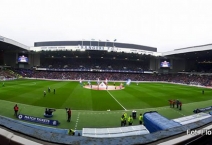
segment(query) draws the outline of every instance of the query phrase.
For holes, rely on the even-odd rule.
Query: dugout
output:
[[[143,118],[144,124],[147,129],[148,129],[150,133],[155,132],[162,130],[163,130],[179,126],[181,126],[181,124],[176,122],[172,120],[170,120],[162,116],[155,111],[152,111],[144,113]]]

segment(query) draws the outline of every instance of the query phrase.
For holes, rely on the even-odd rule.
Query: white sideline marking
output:
[[[78,129],[77,128],[78,123],[79,119],[80,113],[78,113],[77,120],[76,119],[75,129],[74,130]]]
[[[126,111],[127,109],[122,106],[124,105],[121,105],[121,103],[115,99],[113,95],[107,90],[107,91],[114,100]]]
[[[138,109],[138,108],[126,110],[126,111],[139,110],[137,111],[149,110],[151,111],[152,109],[157,110],[155,109],[159,110],[166,109],[166,108],[170,108],[170,105],[166,105],[168,106],[158,107],[152,108],[148,108]],[[212,101],[212,99],[210,99],[208,100],[195,102],[187,103],[183,104],[183,106],[187,106],[193,104],[200,103],[209,102],[207,101]],[[38,107],[46,109],[44,108],[46,107],[36,106],[35,106],[27,104],[22,103],[18,103],[18,104],[31,107]],[[77,111],[92,112],[106,112],[104,111],[100,111],[86,110],[71,110],[73,111]],[[0,104],[1,102],[5,102],[13,104],[16,103],[11,101],[5,100],[1,100],[0,98]],[[61,110],[65,110],[63,109],[56,108],[54,109]],[[122,110],[112,110],[115,111],[124,111]],[[12,86],[7,86],[10,87]]]

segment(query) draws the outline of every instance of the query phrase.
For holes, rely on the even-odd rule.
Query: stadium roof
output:
[[[202,51],[211,51],[212,49],[212,44],[205,44],[207,45],[202,45],[189,47],[177,49],[173,50],[175,51],[170,51],[162,53],[162,56],[166,56],[178,54],[182,54],[186,53],[197,52],[195,53],[199,52],[198,53]]]
[[[206,45],[202,45],[198,46],[188,47],[184,48],[176,49],[173,51],[166,52],[162,53],[163,58],[164,57],[175,58],[179,58],[183,59],[182,58],[187,60],[191,60],[195,62],[208,63],[212,63],[212,44],[208,44]]]
[[[5,38],[7,37],[0,36],[0,50],[3,51],[14,51],[21,50],[26,51],[26,50],[28,51],[30,47],[27,46],[11,39]]]

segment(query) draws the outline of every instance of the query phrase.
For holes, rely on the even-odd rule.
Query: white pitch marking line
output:
[[[187,116],[178,111],[174,109],[171,110],[173,110],[179,114],[183,116]]]
[[[150,108],[136,109],[135,110],[141,111],[149,109],[153,109],[156,110],[158,108],[165,108],[163,109],[168,108],[169,108],[169,104],[168,106],[158,107],[154,108]],[[202,103],[210,101],[212,101],[212,99],[208,99],[210,100],[196,102],[186,103],[182,106],[186,106],[191,104]],[[1,102],[7,102],[13,104],[15,103],[11,101],[1,100],[0,101]],[[19,104],[27,106],[36,107],[31,105],[21,103],[19,103]],[[84,111],[86,110],[71,110],[74,111]],[[63,109],[55,108],[58,110],[65,110]],[[87,111],[94,112],[96,111],[90,110]],[[124,111],[122,110],[113,110],[116,111]],[[130,110],[126,110],[128,111],[132,111],[132,109],[128,109]],[[14,87],[12,86],[7,86],[10,87]],[[85,115],[86,113],[89,114],[89,113],[86,112]],[[16,87],[18,87],[17,85]],[[41,108],[43,108],[42,106]]]
[[[78,113],[78,114],[75,126],[75,131],[76,129],[78,124],[80,113]]]
[[[121,105],[121,103],[115,99],[113,95],[107,90],[107,91],[114,100],[126,111],[127,109],[122,106],[124,105]]]

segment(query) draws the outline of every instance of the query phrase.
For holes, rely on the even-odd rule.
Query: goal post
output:
[[[0,81],[5,81],[5,76],[0,76]]]

